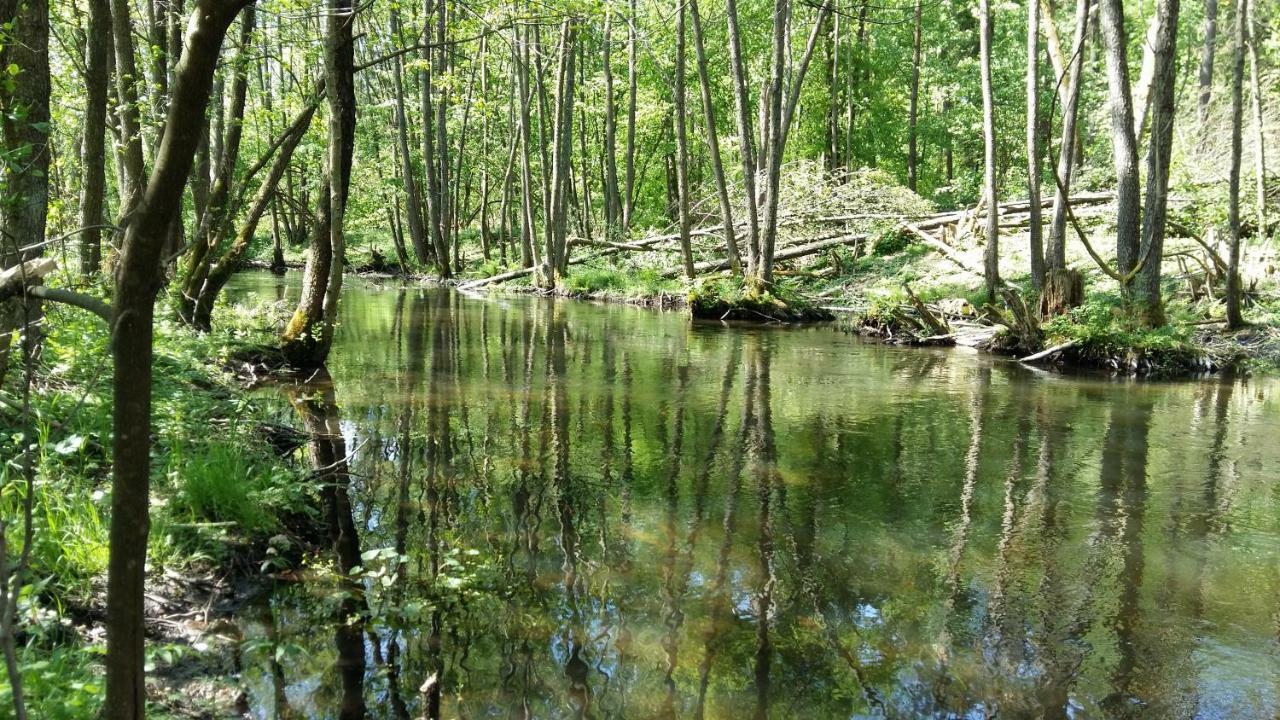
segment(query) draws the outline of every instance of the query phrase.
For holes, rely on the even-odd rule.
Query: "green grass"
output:
[[[21,592],[19,628],[25,643],[20,650],[31,718],[92,718],[101,699],[101,644],[83,644],[68,620],[101,601],[108,561],[110,510],[111,381],[107,329],[96,319],[78,310],[50,304],[41,368],[30,395],[30,422],[11,410],[0,409],[0,454],[6,461],[31,449],[34,541]],[[282,529],[281,517],[313,507],[313,487],[303,470],[274,455],[256,430],[258,421],[270,419],[266,407],[237,388],[220,364],[233,348],[264,339],[271,329],[255,315],[228,312],[213,334],[197,335],[168,321],[162,307],[156,330],[153,430],[156,439],[148,565],[153,572],[194,570],[208,562],[254,546]],[[0,515],[8,527],[11,554],[18,552],[28,481],[20,466],[0,464]],[[22,405],[21,369],[14,365],[0,391],[7,405]],[[11,707],[6,683],[0,683],[0,708]]]

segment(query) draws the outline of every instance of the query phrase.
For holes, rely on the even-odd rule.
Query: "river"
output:
[[[766,328],[690,323],[685,314],[528,297],[471,298],[452,291],[350,280],[345,290],[330,376],[293,393],[293,422],[310,430],[332,545],[242,615],[241,676],[252,717],[629,717],[783,718],[802,717],[1274,717],[1280,709],[1280,386],[1271,380],[1162,383],[1054,375],[962,350],[892,348],[824,327]],[[296,298],[296,282],[250,272],[233,281],[233,300],[254,303]]]

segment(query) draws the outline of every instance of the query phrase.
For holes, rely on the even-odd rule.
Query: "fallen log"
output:
[[[112,316],[111,309],[105,302],[91,296],[60,288],[49,288],[40,284],[44,277],[56,269],[58,263],[52,258],[35,258],[0,272],[0,301],[23,295],[70,305],[92,312],[110,324]]]
[[[866,241],[869,237],[864,234],[851,235],[839,234],[800,245],[784,248],[775,253],[774,261],[783,261],[815,254],[827,249]],[[694,265],[694,274],[698,275],[721,270],[729,269],[730,265],[727,259],[699,262]],[[682,268],[676,268],[662,272],[662,278],[675,278],[684,272]]]
[[[1051,347],[1028,356],[1020,358],[1018,362],[1025,363],[1032,363],[1047,357],[1055,353],[1074,347],[1078,343],[1074,339]]]
[[[56,268],[56,261],[52,258],[41,257],[26,261],[0,272],[0,301],[19,294],[24,286],[39,284],[42,279]]]

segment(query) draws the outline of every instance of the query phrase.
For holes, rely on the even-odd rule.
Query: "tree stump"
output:
[[[1073,308],[1082,305],[1084,298],[1084,287],[1083,276],[1079,271],[1070,269],[1052,269],[1047,272],[1043,292],[1041,296],[1040,311],[1043,316],[1051,317],[1063,314]]]

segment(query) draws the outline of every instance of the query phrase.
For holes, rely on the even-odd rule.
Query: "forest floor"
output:
[[[255,599],[306,548],[318,518],[319,490],[310,472],[293,455],[302,440],[284,403],[247,391],[226,364],[236,348],[275,337],[276,318],[243,307],[220,312],[220,328],[203,336],[178,326],[158,311],[155,357],[154,435],[155,442],[146,606],[149,716],[161,718],[213,718],[234,715],[241,689],[234,676],[242,641],[227,618]],[[34,501],[34,543],[19,606],[19,655],[29,716],[50,719],[94,717],[101,702],[110,496],[111,379],[105,326],[84,312],[50,304],[41,371],[27,387],[16,364],[0,394],[0,455],[19,459],[21,447],[33,448],[28,467]],[[19,497],[4,497],[1,510],[7,520],[20,527]],[[24,474],[22,462],[0,465],[0,473]],[[0,707],[11,707],[7,682],[0,690]]]

